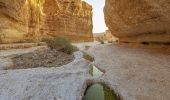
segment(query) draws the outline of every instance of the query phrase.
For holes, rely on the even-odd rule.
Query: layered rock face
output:
[[[14,2],[13,0],[0,0],[0,41],[1,43],[8,42],[12,42],[10,41],[14,42],[23,38],[23,36],[26,32],[28,30],[26,26],[28,17],[27,16],[27,11],[28,11],[24,0],[18,0],[18,2]],[[25,13],[25,14],[23,13],[24,11]],[[22,8],[24,9],[21,9]]]
[[[44,5],[45,21],[45,22],[42,29],[41,28],[41,33],[46,34],[53,37],[59,36],[63,36],[68,38],[75,42],[86,41],[91,41],[93,40],[92,29],[93,28],[92,21],[92,7],[85,2],[83,2],[80,0],[46,0]]]
[[[39,29],[41,20],[42,8],[43,0],[16,0],[18,1],[10,0],[0,0],[0,43],[6,43],[17,42],[21,42],[25,40],[32,39],[36,40],[37,39],[33,37],[38,37],[35,35],[39,34]]]
[[[28,5],[29,11],[28,9],[29,13],[28,11],[29,16],[28,23],[28,32],[26,36],[26,39],[29,40],[33,41],[37,42],[35,41],[40,41],[43,36],[41,32],[40,34],[40,29],[42,26],[44,22],[43,16],[44,16],[43,10],[43,6],[45,2],[45,0],[28,0]]]
[[[106,0],[106,4],[104,10],[105,16],[105,20],[108,27],[112,34],[116,36],[120,39],[120,42],[129,42],[140,43],[144,42],[157,43],[170,43],[170,1],[168,0]]]
[[[40,41],[43,36],[49,35],[54,37],[57,36],[64,36],[69,38],[73,40],[79,41],[84,40],[88,41],[92,40],[92,7],[86,3],[81,1],[82,0],[0,0],[0,43],[8,43],[21,42]]]

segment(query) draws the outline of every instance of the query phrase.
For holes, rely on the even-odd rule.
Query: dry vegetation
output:
[[[59,51],[65,52],[66,53],[71,54],[76,51],[78,50],[78,48],[72,45],[69,39],[62,37],[59,37],[55,38],[44,38],[42,41],[47,43],[48,47],[52,48],[50,49],[55,49]]]

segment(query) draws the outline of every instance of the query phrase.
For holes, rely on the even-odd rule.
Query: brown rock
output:
[[[37,35],[39,33],[39,29],[41,20],[40,16],[41,16],[43,0],[16,0],[18,1],[10,0],[0,0],[0,43],[4,43],[19,42],[23,41],[26,39],[32,39],[35,34]],[[28,37],[30,38],[27,38]]]
[[[81,1],[82,0],[46,0],[45,4],[44,4],[45,22],[43,27],[41,31],[41,33],[46,34],[53,37],[59,36],[63,36],[69,38],[73,41],[91,41],[93,40],[92,33],[92,26],[93,28],[92,21],[92,7],[86,3]]]
[[[12,42],[10,41],[16,42],[14,41],[22,39],[26,32],[27,29],[28,31],[28,28],[26,24],[28,23],[26,22],[28,18],[27,14],[27,10],[28,11],[26,6],[24,0],[18,0],[18,2],[14,2],[13,0],[0,0],[0,41],[1,43],[8,42]],[[23,8],[22,10],[20,9]]]
[[[64,36],[77,41],[83,40],[90,41],[92,40],[92,7],[86,3],[81,1],[82,0],[16,0],[18,1],[10,0],[0,0],[0,43],[26,42],[39,41],[42,37],[47,35],[54,36]]]
[[[43,6],[45,2],[45,0],[28,0],[28,4],[29,10],[28,9],[29,13],[28,12],[29,16],[28,23],[29,30],[28,28],[28,33],[26,37],[32,41],[40,41],[40,40],[42,36],[41,32],[40,34],[40,29],[43,24],[44,21],[43,20],[44,13],[43,12]]]
[[[117,36],[120,40],[120,42],[135,42],[139,43],[143,42],[164,43],[170,42],[170,4],[169,0],[106,0],[106,4],[104,10],[106,23],[109,29],[112,33],[113,35]]]

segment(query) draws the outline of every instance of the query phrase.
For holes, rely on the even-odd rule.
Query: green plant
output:
[[[104,44],[104,41],[100,41],[101,44]]]
[[[108,43],[113,43],[113,41],[108,41]]]
[[[85,46],[85,50],[88,50],[90,47],[91,46]]]
[[[89,61],[93,62],[95,60],[94,57],[93,57],[90,55],[84,52],[83,53],[83,58]]]
[[[72,45],[69,39],[62,37],[57,37],[55,38],[46,38],[42,39],[42,41],[47,43],[48,47],[50,47],[52,49],[56,49],[60,51],[65,52],[69,54],[71,54],[76,51],[78,50],[78,48]]]
[[[102,38],[99,38],[99,42],[102,44],[104,44],[104,42]]]

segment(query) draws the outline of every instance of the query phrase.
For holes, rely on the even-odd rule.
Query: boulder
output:
[[[169,43],[170,41],[170,1],[168,0],[106,0],[105,9],[104,7],[105,20],[108,27],[112,34],[119,38],[120,42],[128,42],[141,43],[145,42],[152,43]]]

